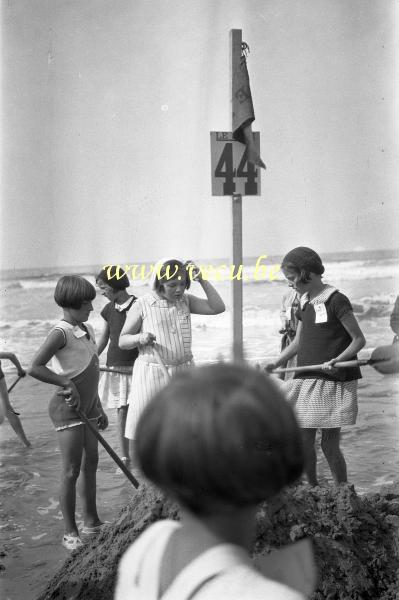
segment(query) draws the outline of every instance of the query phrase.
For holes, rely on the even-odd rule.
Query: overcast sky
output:
[[[2,157],[2,215],[1,228],[2,268],[13,268],[110,263],[132,263],[170,255],[217,258],[229,256],[231,247],[231,197],[212,197],[209,131],[231,129],[229,29],[240,29],[252,52],[247,59],[256,116],[254,127],[261,134],[261,155],[268,168],[262,175],[262,195],[244,198],[244,255],[280,254],[297,245],[310,245],[320,252],[399,247],[398,51],[399,3],[391,0],[39,0],[9,0],[3,3]]]

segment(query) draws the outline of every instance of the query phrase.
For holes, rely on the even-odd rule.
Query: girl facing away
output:
[[[102,269],[96,278],[97,285],[103,294],[109,301],[101,312],[104,322],[104,327],[98,343],[98,355],[100,356],[108,344],[106,366],[119,372],[112,373],[108,371],[101,376],[99,387],[99,395],[102,401],[107,401],[107,407],[117,411],[117,428],[122,462],[130,468],[132,451],[129,447],[129,440],[124,436],[125,431],[133,365],[138,355],[137,348],[122,350],[119,346],[119,337],[129,311],[132,307],[137,298],[128,294],[127,289],[130,285],[128,275],[116,265],[110,265]]]
[[[255,537],[255,519],[258,503],[270,499],[287,485],[295,482],[302,472],[303,458],[301,436],[293,411],[271,379],[261,372],[244,365],[220,363],[179,372],[166,387],[159,391],[143,412],[137,427],[137,458],[144,475],[180,506],[181,521],[163,520],[152,525],[131,545],[120,561],[114,599],[161,600],[240,600],[268,598],[275,600],[305,600],[301,594],[282,584],[268,579],[255,569],[249,555]]]
[[[24,430],[18,415],[13,409],[10,403],[5,377],[1,367],[1,361],[0,363],[0,424],[2,424],[5,418],[7,418],[11,426],[21,441],[25,446],[30,447],[31,445],[25,434]],[[15,354],[10,352],[0,352],[0,359],[8,359],[17,367],[18,376],[23,378],[26,374]]]
[[[298,324],[295,339],[280,355],[273,365],[268,365],[267,371],[282,365],[296,355],[298,367],[324,363],[323,369],[305,372],[297,372],[294,378],[284,384],[289,401],[295,409],[302,432],[305,454],[305,470],[309,483],[314,486],[318,485],[316,470],[317,460],[315,445],[316,430],[321,428],[321,446],[336,484],[347,482],[347,471],[345,459],[340,449],[340,432],[342,426],[355,424],[357,415],[357,381],[361,376],[360,369],[356,367],[335,369],[333,363],[355,359],[357,353],[365,344],[365,339],[354,315],[349,299],[334,287],[323,283],[322,276],[325,270],[320,257],[314,250],[306,247],[299,247],[290,251],[283,259],[281,268],[291,288],[297,291],[300,296],[300,305],[297,312]]]
[[[128,313],[126,321],[121,333],[119,344],[122,349],[139,348],[139,355],[135,363],[133,371],[131,398],[128,411],[125,435],[134,441],[136,424],[143,410],[154,393],[167,383],[167,378],[153,351],[154,342],[163,362],[171,375],[194,364],[191,348],[191,314],[215,315],[224,312],[225,308],[224,302],[210,282],[203,279],[200,270],[192,263],[183,263],[175,259],[164,259],[157,264],[152,284],[152,291],[139,298]],[[190,288],[191,280],[196,280],[204,290],[207,298],[201,298],[185,292]]]
[[[96,474],[98,462],[98,440],[79,417],[75,409],[81,410],[94,426],[102,430],[107,427],[108,421],[98,396],[99,364],[93,329],[86,323],[93,308],[92,302],[96,294],[95,288],[84,278],[72,275],[61,277],[57,284],[54,295],[55,301],[63,310],[63,318],[55,325],[35,356],[29,371],[30,375],[41,381],[60,387],[49,403],[49,413],[56,430],[62,461],[60,500],[60,506],[64,520],[65,531],[62,541],[63,546],[70,551],[82,545],[75,518],[76,488],[78,478],[83,509],[84,525],[81,533],[92,534],[100,530],[102,523],[97,513],[96,500]],[[52,359],[52,369],[46,366]]]

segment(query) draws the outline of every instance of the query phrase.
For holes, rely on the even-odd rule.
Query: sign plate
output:
[[[245,145],[234,140],[231,132],[210,132],[211,144],[212,196],[231,196],[234,194],[240,194],[244,196],[260,195],[260,168],[247,162]],[[255,145],[260,155],[260,132],[253,132]]]

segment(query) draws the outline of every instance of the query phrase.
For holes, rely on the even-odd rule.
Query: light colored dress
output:
[[[305,600],[304,596],[283,584],[268,579],[255,569],[248,554],[242,547],[231,544],[220,544],[205,551],[180,571],[163,595],[159,596],[160,578],[164,553],[171,536],[181,524],[170,520],[161,520],[150,526],[130,547],[123,556],[119,564],[114,600],[190,600],[263,600],[269,599],[278,600]]]
[[[139,298],[135,303],[140,307],[142,322],[141,333],[153,333],[156,337],[156,348],[170,375],[180,370],[185,369],[193,365],[191,346],[191,319],[188,294],[184,294],[182,298],[176,302],[171,302],[158,296],[154,291]],[[133,372],[131,393],[134,397],[134,402],[129,401],[129,406],[126,423],[125,436],[130,439],[135,439],[135,430],[139,417],[153,395],[167,383],[167,379],[155,357],[151,346],[147,345],[139,348],[139,355],[134,365]]]

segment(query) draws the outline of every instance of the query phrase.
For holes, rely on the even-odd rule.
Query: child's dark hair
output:
[[[107,265],[103,267],[96,277],[96,284],[100,281],[110,286],[113,290],[117,291],[126,289],[130,286],[130,282],[128,276],[124,270],[122,269],[120,265]]]
[[[281,264],[281,269],[285,269],[293,271],[300,277],[300,282],[307,283],[310,281],[310,273],[314,273],[321,276],[325,270],[320,257],[315,251],[307,247],[296,247],[285,255]]]
[[[186,282],[186,289],[190,289],[191,280],[187,267],[186,263],[182,263],[181,261],[175,259],[171,259],[162,264],[158,269],[155,276],[154,285],[154,289],[161,292],[164,291],[164,282],[176,279],[181,279],[185,278]]]
[[[177,374],[167,386],[157,393],[141,415],[136,432],[137,456],[144,475],[189,510],[198,514],[217,513],[231,507],[249,506],[272,497],[286,485],[293,483],[301,474],[304,462],[301,435],[293,411],[279,390],[267,375],[243,364],[220,364],[194,368]]]
[[[60,278],[57,283],[54,294],[55,301],[60,307],[65,308],[80,309],[84,301],[92,301],[96,296],[96,291],[93,285],[83,277],[75,275],[67,275]]]

